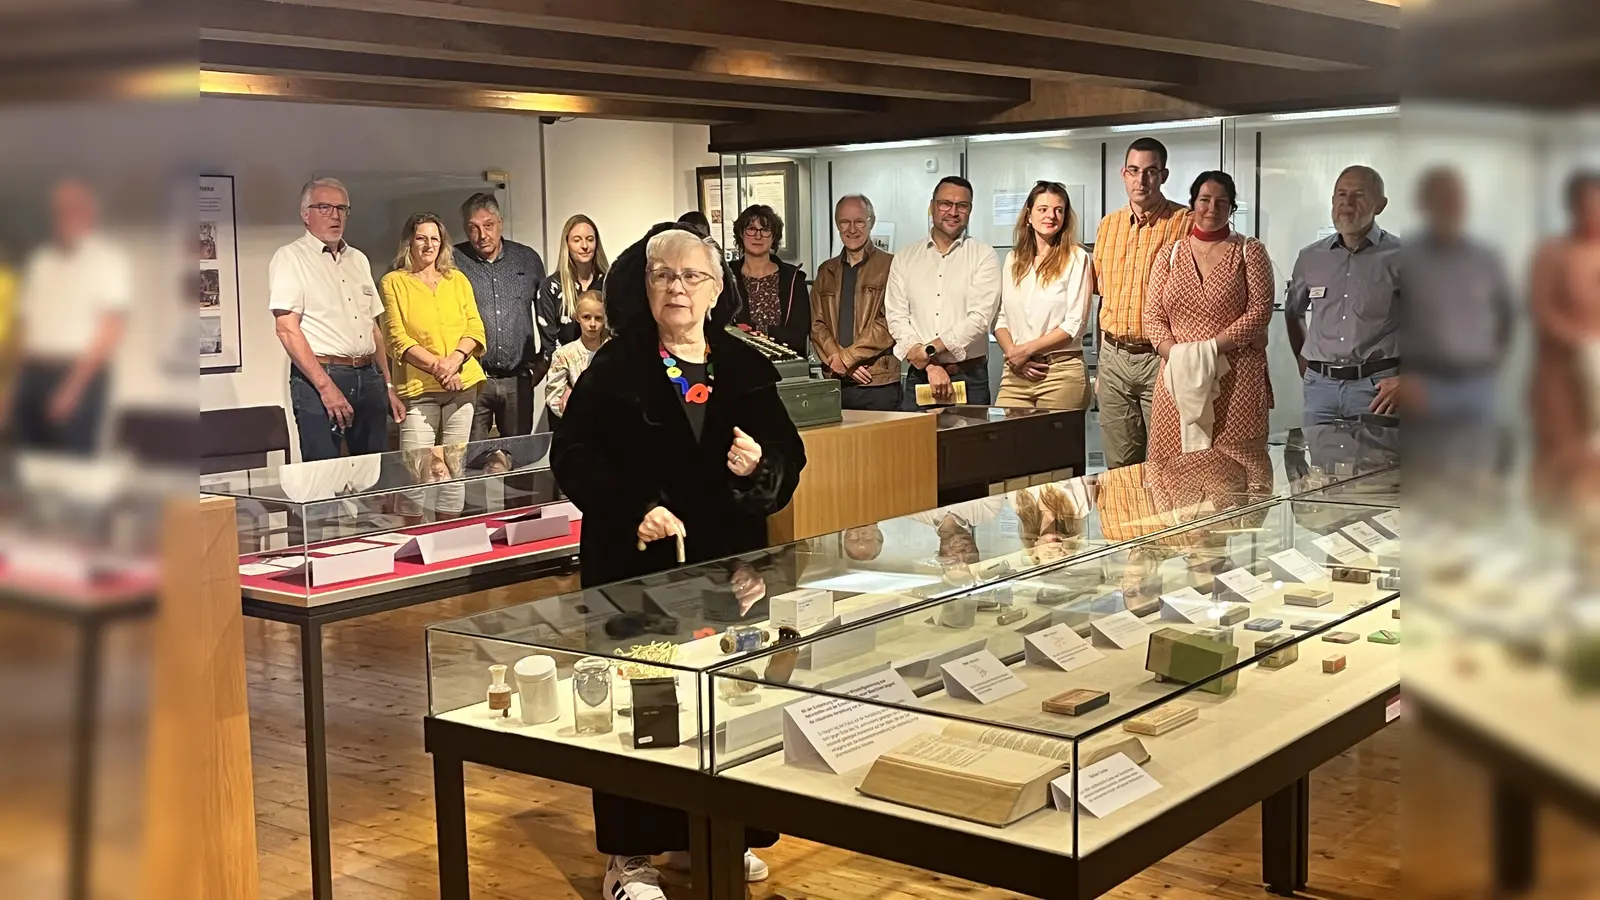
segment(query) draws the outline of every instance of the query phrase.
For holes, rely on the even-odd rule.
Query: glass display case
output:
[[[832,669],[829,654],[850,643],[862,623],[922,610],[946,598],[975,594],[1084,553],[1244,510],[1269,508],[1265,495],[1214,489],[1235,486],[1227,481],[1180,490],[1145,486],[1144,466],[1042,485],[647,577],[523,603],[428,627],[430,714],[436,718],[619,753],[650,749],[649,758],[671,765],[705,769],[714,742],[740,747],[780,721],[771,715],[728,729],[712,725],[712,705],[720,701],[706,672],[761,656],[761,673],[775,678],[786,672],[803,683],[818,683],[809,673]],[[650,706],[669,707],[674,726],[640,745],[634,710],[642,678]],[[538,714],[525,720],[517,667],[554,673]],[[502,705],[489,694],[495,665],[509,690]],[[598,724],[580,731],[576,717],[587,712]],[[613,712],[610,727],[603,726],[602,693]]]
[[[797,648],[770,650],[712,667],[705,720],[713,775],[1069,856],[1087,855],[1264,759],[1399,683],[1398,581],[1386,584],[1375,553],[1350,553],[1336,540],[1361,523],[1377,532],[1385,509],[1346,507],[1342,518],[1313,518],[1301,502],[1290,499],[1097,552],[868,620],[837,634],[810,634]]]
[[[201,476],[201,493],[234,498],[240,551],[240,582],[245,597],[313,606],[348,599],[373,590],[415,586],[490,567],[521,563],[538,554],[572,555],[577,544],[582,515],[571,504],[561,503],[548,462],[550,435],[541,434],[430,448],[290,464]]]

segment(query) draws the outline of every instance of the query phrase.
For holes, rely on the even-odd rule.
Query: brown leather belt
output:
[[[354,368],[362,368],[371,364],[374,357],[370,355],[353,357],[318,355],[317,360],[322,366],[342,366]]]
[[[1071,359],[1082,358],[1083,354],[1081,350],[1061,350],[1047,353],[1037,358],[1044,362],[1053,364],[1054,363]]]
[[[1142,339],[1124,339],[1107,332],[1101,332],[1101,338],[1105,343],[1129,353],[1143,354],[1155,352],[1155,347],[1150,341]]]

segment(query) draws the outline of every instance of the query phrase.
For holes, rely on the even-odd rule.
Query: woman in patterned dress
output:
[[[1273,277],[1270,259],[1260,241],[1234,233],[1228,223],[1235,207],[1236,189],[1232,177],[1222,171],[1203,172],[1190,187],[1194,222],[1190,234],[1164,250],[1153,264],[1144,316],[1145,329],[1161,358],[1164,371],[1171,348],[1177,344],[1215,339],[1230,368],[1220,379],[1219,394],[1214,401],[1213,444],[1235,444],[1265,437],[1272,400],[1265,347],[1273,306]],[[1152,414],[1149,458],[1160,459],[1181,453],[1182,429],[1176,403],[1166,387],[1164,373],[1158,379]]]
[[[757,204],[745,209],[735,222],[735,233],[743,255],[731,264],[734,277],[725,288],[735,305],[735,323],[760,333],[787,347],[801,357],[808,356],[808,341],[812,320],[811,306],[805,276],[799,268],[778,258],[776,249],[782,245],[784,223],[772,207]]]

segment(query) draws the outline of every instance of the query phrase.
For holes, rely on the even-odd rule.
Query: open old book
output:
[[[1069,769],[1065,761],[944,734],[923,734],[876,759],[858,790],[868,796],[997,827],[1005,826],[1049,804],[1049,783]]]

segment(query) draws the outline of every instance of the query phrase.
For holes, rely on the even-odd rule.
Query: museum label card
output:
[[[800,589],[773,597],[769,602],[770,618],[772,625],[793,627],[803,632],[812,630],[828,623],[834,617],[834,598],[830,591],[811,589]]]
[[[541,511],[500,520],[496,533],[503,536],[507,546],[515,546],[542,540],[547,540],[569,536],[571,532],[570,522],[565,516],[546,514],[541,515]]]
[[[1317,538],[1312,541],[1313,545],[1324,552],[1331,558],[1339,562],[1348,564],[1362,559],[1367,555],[1365,550],[1340,533],[1334,533]]]
[[[331,556],[312,556],[310,562],[312,586],[319,587],[355,580],[394,574],[395,547],[369,543],[364,551],[347,551]]]
[[[1147,772],[1122,752],[1082,768],[1076,776],[1080,802],[1084,810],[1097,818],[1104,818],[1133,802],[1160,789],[1161,785]],[[1051,794],[1057,810],[1068,811],[1072,808],[1074,776],[1070,773],[1051,781]]]
[[[1379,532],[1366,522],[1357,522],[1340,529],[1341,533],[1354,542],[1370,551],[1376,553],[1379,548],[1391,543],[1390,539]]]
[[[574,503],[563,501],[548,504],[538,507],[538,512],[544,517],[565,516],[571,523],[583,519],[583,513]]]
[[[365,541],[379,543],[389,545],[402,545],[412,541],[413,535],[396,532],[386,534],[367,536],[362,539]]]
[[[304,566],[307,562],[307,557],[299,555],[270,558],[261,564],[266,565],[282,570],[288,570],[298,568]]]
[[[1194,624],[1212,624],[1220,614],[1216,605],[1191,586],[1180,591],[1161,595],[1161,604],[1160,619],[1168,621],[1179,621]]]
[[[1104,658],[1103,654],[1095,648],[1069,624],[1059,624],[1025,636],[1025,660],[1028,665],[1053,665],[1064,671],[1070,672]]]
[[[335,556],[375,549],[376,545],[372,543],[359,541],[323,547],[313,547],[310,552],[319,557]]]
[[[1119,649],[1127,649],[1137,645],[1147,639],[1150,632],[1149,627],[1127,610],[1091,622],[1091,632],[1094,637]]]
[[[243,576],[272,576],[284,574],[286,569],[281,567],[264,564],[245,564],[239,566],[239,573]]]
[[[1215,580],[1247,602],[1253,602],[1269,596],[1272,592],[1272,587],[1244,568],[1236,568],[1215,576]]]
[[[946,692],[955,697],[989,703],[1026,689],[1026,684],[998,659],[991,651],[984,649],[941,666]]]
[[[1330,576],[1321,566],[1311,560],[1299,549],[1289,549],[1270,555],[1267,560],[1277,576],[1283,580],[1301,583],[1308,583],[1327,580]]]
[[[1373,517],[1372,521],[1397,539],[1400,537],[1399,522],[1399,510],[1389,510]]]
[[[981,637],[964,645],[939,652],[892,663],[892,667],[904,677],[910,679],[924,679],[939,671],[945,664],[980,651],[986,647],[988,639]]]
[[[824,696],[793,704],[784,708],[784,741],[785,763],[801,765],[821,763],[838,775],[869,764],[882,754],[920,734],[935,732],[940,727],[934,719],[908,710],[865,704],[842,698]],[[919,703],[907,683],[893,670],[884,670],[833,688],[842,694],[915,708]]]

